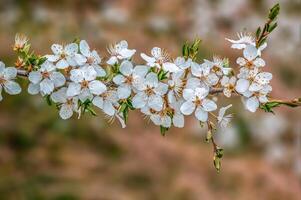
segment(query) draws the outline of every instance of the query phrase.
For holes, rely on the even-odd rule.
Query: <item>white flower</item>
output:
[[[213,86],[217,84],[219,80],[219,77],[210,69],[214,66],[210,63],[205,61],[204,63],[200,65],[194,62],[193,62],[191,66],[191,70],[192,74],[208,86]]]
[[[94,94],[95,95],[99,95],[106,91],[106,87],[101,81],[97,80],[96,81],[97,73],[92,66],[87,66],[80,68],[71,70],[70,74],[70,78],[72,82],[69,85],[67,91],[67,96],[70,97],[76,96],[78,95],[80,100],[83,102],[88,99],[92,99]]]
[[[78,107],[78,98],[76,97],[67,97],[66,93],[68,89],[65,87],[61,88],[57,91],[52,93],[51,96],[52,101],[55,103],[59,104],[60,109],[59,114],[62,119],[68,119],[72,117],[74,111],[75,112],[80,113],[80,109]]]
[[[218,120],[218,124],[219,124],[221,128],[226,128],[229,124],[233,116],[232,114],[225,115],[226,111],[233,106],[232,105],[231,103],[230,105],[229,105],[225,107],[220,108],[217,119]]]
[[[232,92],[236,90],[235,89],[236,78],[237,77],[233,76],[230,78],[227,76],[223,76],[223,78],[221,80],[221,85],[222,85],[224,89],[223,90],[224,95],[229,98],[230,97],[231,97]]]
[[[151,53],[152,57],[149,56],[143,53],[140,54],[142,58],[146,61],[148,66],[153,67],[155,67],[159,69],[163,68],[164,71],[169,72],[175,72],[179,71],[179,67],[175,64],[171,62],[168,62],[168,55],[158,47],[154,47],[151,51]]]
[[[251,112],[255,112],[258,108],[261,102],[262,103],[267,103],[268,101],[267,95],[272,91],[272,87],[269,85],[265,85],[261,90],[253,93],[250,93],[248,97],[244,99],[244,104],[247,110],[249,110]]]
[[[46,55],[46,58],[51,62],[56,62],[56,67],[59,69],[64,69],[70,66],[74,67],[75,66],[79,63],[84,62],[82,61],[86,59],[80,54],[78,54],[78,46],[76,43],[72,43],[65,46],[57,44],[53,44],[51,47],[51,49],[54,55]]]
[[[162,96],[167,93],[168,89],[168,85],[158,81],[158,79],[157,74],[156,74],[152,72],[148,74],[147,75],[142,86],[137,92],[137,94],[133,97],[132,101],[133,107],[138,108],[143,108],[144,106],[148,106],[156,111],[158,111],[162,110],[163,106],[163,98]]]
[[[133,65],[130,61],[126,60],[121,63],[119,70],[121,74],[116,75],[113,79],[113,82],[118,85],[117,94],[118,92],[118,98],[120,99],[124,99],[128,98],[131,94],[132,89],[143,89],[143,83],[145,76],[146,75],[148,71],[148,66],[138,65],[134,68],[133,69]]]
[[[185,82],[182,78],[184,72],[183,71],[179,71],[179,72],[174,73],[171,75],[171,79],[169,80],[168,81],[169,90],[168,91],[168,101],[169,103],[173,103],[179,100],[179,98],[181,98],[185,83]]]
[[[94,97],[92,101],[93,105],[94,105],[103,110],[104,113],[111,117],[117,114],[117,109],[119,106],[118,102],[118,98],[117,91],[113,90],[107,90],[107,91],[98,96]]]
[[[190,58],[186,60],[185,59],[184,57],[177,57],[174,62],[174,64],[180,68],[180,69],[184,70],[190,67],[192,62],[193,62],[191,58]]]
[[[118,60],[122,60],[125,59],[130,60],[135,53],[137,51],[134,49],[128,49],[128,45],[127,41],[123,40],[118,43],[114,45],[112,45],[108,48],[108,52],[109,52],[111,56],[109,60],[108,59],[107,64],[112,65],[118,63]]]
[[[239,57],[236,62],[241,66],[245,67],[249,69],[251,69],[255,67],[263,67],[265,66],[265,62],[262,58],[258,57],[258,55],[257,48],[255,46],[251,45],[247,45],[245,49],[243,51],[244,59],[243,57]]]
[[[51,94],[55,88],[63,86],[65,83],[65,77],[59,72],[57,72],[55,67],[52,62],[47,61],[42,64],[40,69],[38,71],[34,71],[30,72],[28,78],[31,83],[30,83],[28,88],[28,92],[33,95],[37,94],[40,92],[43,96]]]
[[[272,78],[272,74],[268,72],[259,72],[258,74],[258,68],[254,68],[253,70],[248,70],[249,74],[242,73],[237,77],[241,77],[240,78],[237,82],[235,87],[236,91],[242,94],[243,94],[249,90],[251,92],[255,92],[261,90],[265,85],[269,84],[269,83]]]
[[[0,101],[3,99],[1,94],[2,92],[3,87],[7,94],[14,95],[18,94],[21,92],[21,88],[17,82],[11,81],[16,78],[17,74],[17,72],[16,68],[12,67],[9,67],[5,68],[5,64],[4,63],[0,61]]]
[[[218,76],[220,77],[224,75],[228,75],[232,70],[232,68],[226,67],[224,67],[224,60],[218,57],[214,56],[213,59],[213,61],[206,60],[206,59],[204,60],[205,62],[211,70],[214,73]]]
[[[236,49],[244,49],[247,47],[245,46],[251,45],[255,47],[256,46],[256,42],[255,37],[248,33],[237,33],[238,39],[239,40],[234,40],[226,38],[226,40],[227,40],[232,43],[231,48]],[[262,44],[257,50],[258,55],[261,56],[261,51],[265,49],[267,47],[267,43],[266,42]]]
[[[87,42],[85,40],[81,40],[79,46],[81,54],[84,56],[84,59],[77,63],[80,65],[88,66],[92,66],[97,73],[98,78],[99,77],[102,77],[106,75],[106,74],[105,70],[101,67],[100,68],[101,59],[96,50],[91,51],[89,46]]]
[[[208,88],[204,87],[200,87],[202,88],[188,89],[184,89],[183,96],[185,100],[180,109],[184,115],[188,115],[192,114],[195,110],[195,116],[199,121],[206,122],[208,118],[208,113],[217,109],[217,106],[214,101],[207,99],[206,98],[209,93],[209,92]]]

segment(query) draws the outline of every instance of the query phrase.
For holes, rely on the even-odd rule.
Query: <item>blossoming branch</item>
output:
[[[259,27],[254,35],[249,33],[238,33],[238,40],[225,39],[231,43],[232,48],[241,50],[243,55],[235,60],[239,67],[238,74],[230,65],[228,59],[216,57],[199,63],[196,59],[199,48],[200,40],[196,39],[192,44],[185,43],[182,50],[182,56],[172,59],[166,51],[158,47],[154,47],[149,53],[139,54],[145,63],[139,64],[133,63],[133,57],[137,51],[129,48],[128,43],[124,40],[108,47],[110,56],[108,60],[103,60],[96,50],[91,49],[85,40],[78,41],[65,45],[55,44],[51,46],[51,54],[42,56],[33,53],[30,49],[30,44],[26,36],[17,33],[15,40],[14,51],[19,55],[14,67],[5,67],[4,63],[0,62],[0,101],[2,88],[9,94],[13,95],[21,93],[21,88],[15,81],[16,77],[20,76],[28,79],[29,83],[27,90],[32,95],[40,95],[45,98],[50,105],[54,104],[59,111],[59,116],[63,119],[69,119],[76,113],[79,117],[87,112],[96,115],[95,107],[99,109],[112,119],[116,117],[125,128],[130,110],[139,110],[155,124],[159,126],[163,136],[171,126],[183,128],[185,123],[185,116],[193,115],[203,125],[207,126],[208,130],[206,141],[213,143],[214,157],[214,166],[220,171],[220,160],[224,151],[217,145],[214,139],[215,129],[226,127],[232,118],[232,114],[226,114],[232,105],[228,105],[218,108],[217,103],[217,95],[222,94],[228,99],[233,95],[238,95],[242,97],[242,101],[248,111],[255,112],[260,108],[269,112],[273,112],[273,108],[280,105],[287,105],[292,107],[301,106],[301,99],[290,101],[273,100],[269,95],[272,90],[270,83],[273,74],[264,71],[266,63],[261,57],[262,52],[267,46],[266,40],[268,36],[277,26],[276,19],[279,12],[278,4],[271,9],[266,23],[263,28]]]

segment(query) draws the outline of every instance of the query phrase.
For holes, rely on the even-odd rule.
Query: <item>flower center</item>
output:
[[[196,97],[196,100],[194,102],[196,106],[200,106],[202,104],[202,100],[200,98]]]
[[[247,61],[246,63],[246,67],[250,69],[250,67],[251,69],[253,65],[253,61]]]
[[[154,94],[153,88],[148,86],[147,85],[146,93],[149,97],[150,96]]]
[[[42,77],[45,78],[49,78],[50,75],[49,72],[42,72]]]
[[[133,82],[133,78],[130,74],[130,76],[126,76],[126,78],[125,83],[130,84]]]
[[[83,88],[87,88],[89,83],[88,81],[84,80],[81,82],[81,87]]]
[[[220,72],[221,69],[217,66],[215,64],[212,69],[214,73],[215,72],[216,74],[216,72]]]
[[[93,57],[92,57],[88,57],[87,59],[87,63],[91,65],[92,63],[93,65],[94,59]]]
[[[0,76],[0,85],[3,85],[6,81],[3,77]]]

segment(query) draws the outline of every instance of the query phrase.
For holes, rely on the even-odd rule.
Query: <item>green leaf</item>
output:
[[[260,37],[261,31],[261,27],[258,27],[256,31],[256,38],[258,39]]]
[[[277,22],[269,26],[268,31],[270,33],[276,28],[278,24],[277,23]]]
[[[160,131],[162,136],[165,136],[167,131],[170,129],[162,126],[160,126]]]
[[[274,21],[277,17],[280,11],[280,6],[278,2],[277,4],[273,6],[270,10],[268,18],[272,21]]]
[[[47,95],[45,98],[48,105],[51,106],[52,105],[52,101],[50,95]]]

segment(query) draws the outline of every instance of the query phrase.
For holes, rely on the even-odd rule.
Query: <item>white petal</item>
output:
[[[216,110],[217,108],[217,106],[215,102],[211,100],[207,99],[204,99],[202,102],[202,106],[204,111],[210,112]]]
[[[201,77],[203,75],[202,70],[199,64],[198,64],[194,62],[191,64],[191,72],[194,76]]]
[[[119,69],[122,74],[126,76],[128,76],[132,74],[133,68],[133,64],[129,61],[126,60],[122,62],[120,66],[120,69]]]
[[[42,76],[40,72],[36,71],[31,71],[33,72],[30,72],[28,77],[29,81],[33,83],[33,84],[37,84],[38,83],[42,80]]]
[[[174,64],[175,63],[165,62],[167,63],[163,63],[163,65],[162,65],[164,70],[168,72],[175,72],[179,71],[179,67]]]
[[[86,81],[91,81],[96,79],[97,75],[97,73],[92,66],[87,66],[89,67],[83,67],[82,70],[83,76]]]
[[[64,50],[65,50],[68,55],[73,55],[78,52],[78,45],[76,43],[72,43],[67,45],[66,45]]]
[[[252,83],[249,88],[249,89],[251,92],[255,92],[261,90],[263,87],[264,86],[256,82],[252,82]]]
[[[8,94],[13,95],[19,94],[21,92],[21,88],[19,84],[13,81],[6,81],[4,84],[4,89]]]
[[[59,69],[64,69],[68,67],[69,65],[69,63],[64,59],[59,60],[56,64],[56,67]]]
[[[147,98],[148,99],[145,93],[144,92],[140,92],[138,93],[133,97],[132,102],[134,108],[141,108],[145,106],[147,102]]]
[[[80,43],[79,47],[80,45],[80,51],[84,56],[89,57],[90,55],[90,48],[87,42],[85,41],[87,40],[81,40]]]
[[[84,65],[85,64],[87,60],[86,57],[80,54],[76,53],[73,58],[75,62],[79,65]]]
[[[249,84],[250,84],[248,80],[244,79],[239,79],[236,84],[236,87],[235,88],[238,93],[243,93],[249,88]]]
[[[71,81],[76,82],[74,83],[79,83],[83,81],[84,79],[83,71],[80,69],[74,69],[70,71],[70,77]]]
[[[107,64],[112,65],[113,65],[118,62],[118,60],[116,56],[114,56],[110,57],[110,58],[107,62]]]
[[[268,98],[266,96],[260,95],[259,98],[260,103],[267,103],[268,102]]]
[[[162,96],[163,95],[167,93],[168,89],[168,85],[160,82],[156,88],[154,89],[155,93]]]
[[[272,74],[268,72],[262,72],[258,74],[257,74],[255,78],[255,81],[260,84],[264,85],[269,83],[272,78]]]
[[[57,62],[59,60],[60,56],[58,55],[46,55],[47,60],[51,62]]]
[[[184,127],[184,116],[181,114],[175,114],[173,117],[173,124],[175,127],[182,128]]]
[[[94,105],[99,108],[102,109],[103,109],[103,106],[104,102],[102,97],[97,96],[95,97],[94,98],[92,102],[93,104]]]
[[[221,85],[224,86],[229,83],[229,77],[225,76],[223,76],[221,80]]]
[[[119,100],[120,99],[124,99],[128,98],[131,94],[131,89],[128,85],[124,84],[120,86],[119,86],[117,90]]]
[[[216,74],[212,73],[208,75],[207,78],[207,83],[210,85],[208,86],[213,86],[217,84],[219,80],[218,76]]]
[[[75,55],[71,55],[73,56],[68,56],[67,55],[66,60],[69,65],[69,66],[76,67],[78,64],[76,60],[75,59]]]
[[[184,115],[188,115],[192,114],[195,109],[195,105],[194,103],[190,101],[185,101],[187,102],[184,102],[180,108],[180,110]]]
[[[251,112],[255,112],[259,106],[259,102],[257,98],[258,97],[250,97],[252,98],[248,98],[245,103],[246,108]]]
[[[39,84],[36,84],[30,83],[28,87],[28,93],[32,95],[35,95],[39,93],[40,89],[40,88]]]
[[[60,87],[64,85],[66,80],[64,76],[64,75],[59,72],[53,72],[51,73],[49,78],[51,79],[54,84],[55,87]]]
[[[153,95],[149,97],[148,102],[148,106],[156,111],[161,111],[163,107],[163,100],[161,96],[157,95]]]
[[[7,80],[16,78],[17,74],[17,69],[13,67],[7,67],[6,69],[5,67],[3,74],[5,79]]]
[[[196,99],[195,98],[194,90],[190,89],[184,89],[183,92],[183,98],[188,101],[192,101]]]
[[[257,56],[257,48],[255,46],[251,45],[247,45],[243,52],[244,57],[248,60],[250,61],[254,60]]]
[[[97,77],[102,77],[106,76],[106,71],[101,67],[97,65],[94,65],[94,70],[96,71],[97,75]]]
[[[143,53],[140,54],[140,55],[142,58],[143,59],[149,64],[153,64],[149,66],[153,67],[155,62],[156,62],[156,59],[152,57],[150,57]]]
[[[157,74],[156,74],[152,72],[148,74],[147,75],[145,79],[145,84],[146,84],[152,87],[157,87],[158,83],[158,79]]]
[[[162,122],[161,121],[161,117],[160,116],[156,114],[152,114],[150,117],[151,120],[155,125],[160,126]]]
[[[87,88],[83,88],[78,96],[78,98],[82,101],[80,102],[85,102],[88,98],[90,101],[93,97],[93,96],[89,89]]]
[[[51,99],[56,103],[66,103],[67,99],[66,93],[67,89],[65,86],[64,88],[62,88],[57,91],[52,93],[51,95]]]
[[[203,99],[209,94],[209,89],[206,87],[199,87],[201,88],[196,88],[195,90],[195,94],[198,98]]]
[[[104,101],[103,110],[107,115],[112,116],[115,114],[115,109],[112,104],[112,103],[108,101]]]
[[[73,114],[73,110],[71,106],[66,104],[63,104],[60,109],[59,114],[61,118],[65,120],[70,118],[70,116],[71,118]]]
[[[120,74],[117,75],[113,78],[113,82],[118,85],[119,85],[125,82],[125,80],[126,80],[124,76]]]
[[[200,87],[201,83],[199,79],[197,78],[189,78],[186,85],[186,88],[193,89],[198,88],[196,87]]]
[[[40,91],[41,91],[43,95],[51,94],[52,91],[53,93],[54,87],[54,83],[49,79],[48,78],[44,79],[44,80],[40,82]]]
[[[135,66],[133,74],[138,76],[143,77],[147,74],[148,70],[148,67],[144,65],[138,65],[136,66]]]
[[[253,63],[255,63],[253,64],[257,67],[264,67],[265,65],[265,61],[261,58],[256,58]]]
[[[68,97],[72,97],[77,95],[80,94],[81,90],[81,85],[77,83],[70,83],[67,90],[67,95]]]
[[[128,59],[130,58],[135,54],[136,50],[124,49],[122,49],[119,53],[123,58]]]
[[[57,55],[62,53],[63,49],[63,46],[58,44],[53,44],[51,47],[52,52]]]
[[[89,88],[92,94],[99,95],[106,91],[107,87],[106,89],[106,85],[104,85],[101,81],[97,80],[93,80],[95,81],[91,81],[89,84]]]
[[[168,116],[163,116],[161,119],[162,122],[161,123],[162,126],[167,128],[171,127],[171,123],[172,121],[170,117]]]
[[[195,116],[198,120],[202,122],[206,122],[208,118],[208,112],[204,111],[201,107],[198,107],[195,112]]]
[[[236,63],[241,66],[245,66],[246,64],[246,60],[244,58],[240,57],[238,59],[237,57]]]

